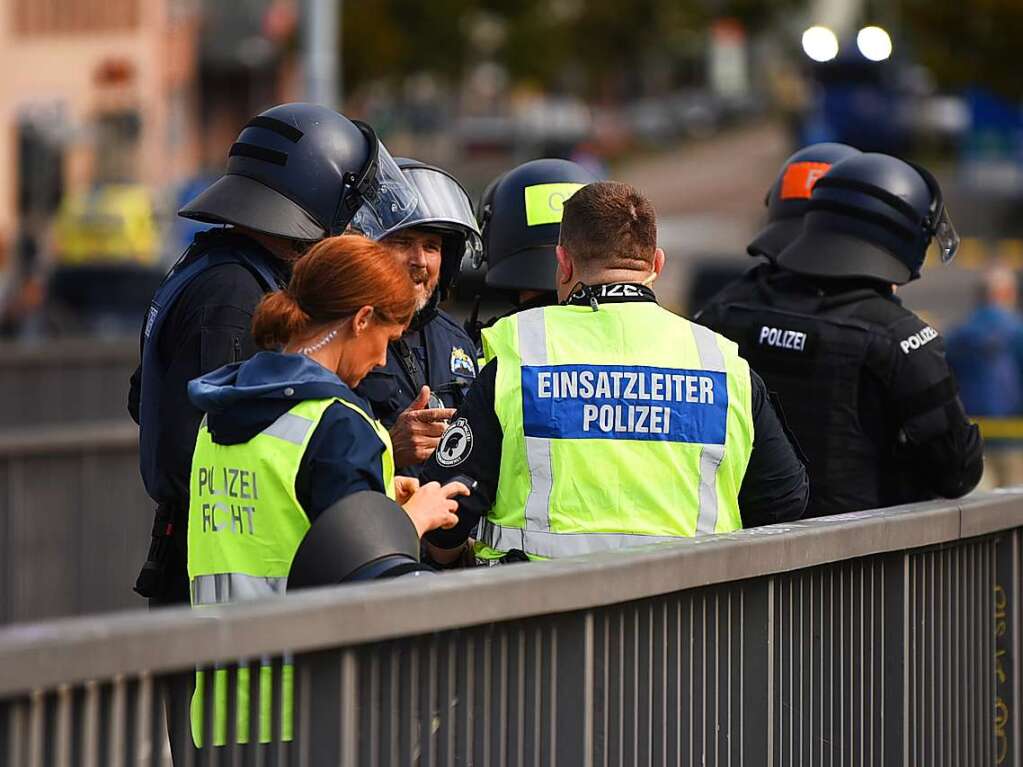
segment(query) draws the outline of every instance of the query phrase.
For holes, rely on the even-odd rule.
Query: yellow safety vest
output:
[[[341,398],[303,400],[246,443],[225,445],[214,442],[203,420],[198,433],[191,469],[188,528],[188,567],[193,608],[283,595],[294,554],[311,525],[295,494],[295,481],[308,443],[327,408],[336,401],[360,414],[373,427],[384,446],[381,469],[388,495],[394,499],[394,462],[388,431],[360,408]],[[227,735],[227,669],[214,669],[213,745],[225,745]],[[269,658],[263,659],[259,667],[260,717],[258,738],[263,744],[271,740],[272,669]],[[236,693],[236,721],[237,743],[249,743],[249,667],[243,663],[238,669]],[[286,741],[293,739],[293,669],[289,655],[285,653],[281,684],[282,715],[281,736]],[[191,709],[193,741],[202,748],[203,696],[204,672],[198,671]]]
[[[511,549],[520,549],[532,558],[562,557],[742,528],[737,497],[754,442],[750,373],[735,344],[650,302],[601,304],[597,312],[586,306],[552,306],[525,311],[504,319],[482,332],[486,360],[498,359],[494,406],[504,434],[496,502],[481,526],[477,557],[492,561]]]

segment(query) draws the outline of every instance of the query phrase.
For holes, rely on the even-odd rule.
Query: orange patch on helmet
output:
[[[798,162],[790,164],[786,169],[782,179],[780,196],[782,200],[795,199],[809,199],[814,185],[831,167],[829,163],[809,162]]]

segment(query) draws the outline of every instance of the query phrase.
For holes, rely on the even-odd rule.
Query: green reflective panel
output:
[[[531,186],[524,188],[526,220],[527,226],[561,223],[564,203],[584,185],[576,183],[551,183]]]

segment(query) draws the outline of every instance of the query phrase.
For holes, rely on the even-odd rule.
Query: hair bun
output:
[[[255,342],[262,349],[278,349],[286,345],[294,337],[303,333],[312,320],[288,290],[284,289],[266,295],[259,304],[253,317],[252,331]]]

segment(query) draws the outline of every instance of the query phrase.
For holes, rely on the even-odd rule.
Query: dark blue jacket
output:
[[[202,414],[188,401],[187,382],[229,363],[247,359],[259,350],[251,335],[252,316],[264,293],[287,285],[288,268],[256,242],[229,229],[198,233],[192,246],[170,272],[156,293],[144,323],[140,341],[140,365],[131,378],[128,407],[132,417],[140,426],[140,469],[148,494],[160,504],[166,504],[182,513],[188,501],[188,480],[193,446]]]
[[[247,442],[298,403],[305,400],[338,397],[369,413],[369,404],[355,393],[332,372],[303,355],[271,352],[260,352],[247,361],[228,365],[190,382],[188,387],[189,397],[194,406],[207,414],[207,425],[214,443],[229,445]],[[343,497],[362,490],[386,492],[381,467],[382,442],[364,418],[340,403],[333,403],[325,412],[308,443],[295,483],[296,496],[311,522],[324,510]]]
[[[425,383],[448,408],[457,408],[463,403],[466,392],[477,375],[476,350],[467,333],[450,315],[430,306],[415,318],[409,329],[400,340],[389,345],[386,364],[369,373],[357,388],[356,392],[370,402],[373,413],[387,428],[391,428],[400,414],[413,402]],[[404,473],[414,473],[417,467],[404,467]]]

